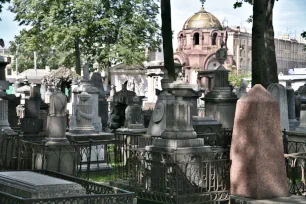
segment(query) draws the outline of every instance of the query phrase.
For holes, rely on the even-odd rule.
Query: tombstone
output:
[[[296,119],[295,104],[295,94],[293,89],[291,85],[292,84],[291,81],[287,81],[286,86],[287,96],[288,108],[289,126],[289,130],[292,131],[293,131],[298,127],[299,123]]]
[[[287,93],[286,89],[283,85],[274,83],[273,83],[269,85],[267,89],[273,97],[277,100],[279,104],[280,114],[281,123],[281,127],[282,131],[284,129],[289,130],[289,126],[288,111]]]
[[[300,118],[301,104],[300,97],[301,99],[301,96],[297,90],[295,93],[295,110],[296,118],[299,122]]]
[[[99,91],[98,104],[98,114],[99,116],[102,120],[102,127],[105,128],[106,128],[108,119],[108,103],[106,99],[103,80],[100,73],[96,72],[92,74],[91,78],[91,82],[95,88],[96,87]]]
[[[19,197],[26,199],[40,199],[47,198],[70,197],[84,195],[86,195],[86,189],[79,184],[69,181],[49,176],[34,172],[26,171],[10,171],[8,172],[0,172],[0,188],[2,192]]]
[[[51,95],[50,100],[49,114],[47,120],[47,136],[48,136],[46,145],[60,144],[64,144],[69,142],[68,141],[66,137],[67,115],[66,111],[67,101],[67,97],[58,89],[61,87],[57,87],[57,90]]]
[[[69,112],[69,129],[70,131],[74,129],[76,125],[76,116],[75,112],[77,103],[78,102],[77,97],[77,93],[73,91],[78,87],[79,83],[78,80],[76,78],[72,81],[71,88],[71,93],[70,102],[68,104],[67,108]]]
[[[17,93],[21,94],[20,106],[19,104],[16,109],[17,113],[18,118],[19,116],[21,130],[24,134],[24,138],[25,140],[36,141],[41,141],[44,137],[39,135],[39,134],[42,129],[43,121],[39,118],[40,116],[40,103],[41,101],[39,88],[38,88],[33,84],[29,85],[27,78],[23,81],[25,85],[17,89]]]
[[[125,110],[128,106],[133,104],[133,99],[136,95],[136,93],[132,91],[127,90],[127,85],[128,81],[126,81],[122,86],[122,90],[118,92],[115,92],[113,98],[112,96],[112,101],[110,101],[111,112],[110,115],[108,123],[108,127],[109,131],[113,132],[117,129],[124,126],[125,114]]]
[[[146,130],[144,127],[144,121],[142,108],[139,104],[139,97],[135,96],[133,99],[133,105],[127,107],[125,111],[125,116],[126,116],[125,120],[125,124],[124,127],[130,129],[139,129]]]
[[[230,184],[231,194],[248,198],[257,199],[267,199],[277,197],[284,197],[288,196],[288,187],[282,137],[280,117],[274,117],[280,114],[279,105],[273,96],[263,87],[257,84],[249,91],[247,95],[238,100],[235,118],[230,154],[231,163],[230,174]]]
[[[236,90],[236,94],[238,98],[240,98],[245,95],[246,95],[247,91],[248,84],[246,80],[242,79],[241,82],[240,87]]]
[[[220,65],[214,72],[214,86],[213,90],[207,93],[204,98],[205,104],[205,116],[215,119],[220,123],[221,123],[223,128],[233,128],[234,120],[235,115],[236,103],[238,99],[236,95],[233,93],[228,80],[228,75],[229,71],[224,68],[223,64],[227,57],[226,50],[222,47],[217,51],[216,55],[217,60],[219,61]]]

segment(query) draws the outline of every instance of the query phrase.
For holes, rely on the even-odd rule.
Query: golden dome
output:
[[[188,19],[185,23],[183,27],[183,29],[187,30],[190,29],[199,29],[197,28],[204,29],[220,29],[222,28],[221,24],[217,18],[209,12],[205,11],[204,7],[202,7],[200,11],[196,13]]]

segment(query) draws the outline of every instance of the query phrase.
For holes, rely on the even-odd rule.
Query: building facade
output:
[[[228,69],[234,72],[245,73],[251,72],[252,68],[252,36],[251,32],[239,27],[231,28],[222,26],[219,20],[212,14],[206,11],[202,5],[201,10],[187,19],[177,37],[178,42],[178,46],[174,55],[174,59],[182,64],[185,75],[185,80],[192,84],[197,84],[197,70],[212,70],[218,67],[219,65],[215,58],[216,51],[223,45],[228,49],[228,57],[224,65]],[[287,74],[289,68],[302,68],[306,67],[306,52],[303,50],[305,46],[305,41],[293,39],[289,39],[289,36],[283,36],[279,38],[275,38],[275,49],[279,73]]]

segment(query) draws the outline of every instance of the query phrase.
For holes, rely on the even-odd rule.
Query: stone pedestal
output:
[[[1,134],[10,135],[17,135],[17,133],[13,131],[10,127],[10,125],[8,121],[8,102],[5,97],[6,97],[6,93],[1,89],[0,90],[0,128]]]
[[[284,129],[288,130],[289,128],[288,109],[287,93],[286,88],[282,85],[273,83],[269,85],[267,89],[274,98],[278,101],[279,105],[280,112],[281,126],[282,130]]]
[[[238,99],[236,95],[232,91],[229,85],[228,78],[228,73],[229,71],[224,68],[221,64],[220,67],[214,71],[214,82],[215,84],[213,90],[207,94],[205,96],[203,100],[205,101],[205,116],[214,118],[221,123],[223,128],[233,128],[234,120],[235,115],[236,103]]]
[[[94,126],[95,130],[95,132],[102,132],[102,128],[101,117],[99,117],[99,109],[98,105],[99,97],[99,90],[91,84],[89,80],[83,79],[85,80],[82,80],[79,87],[74,90],[75,93],[78,94],[85,92],[89,94],[90,94],[90,99],[89,97],[88,103],[91,107],[93,116],[92,117],[92,125]],[[79,99],[78,100],[79,102]]]
[[[67,117],[65,116],[48,116],[47,121],[47,136],[48,136],[46,145],[58,144],[69,143],[65,135],[66,135]]]
[[[278,102],[274,98],[265,88],[260,85],[255,85],[248,93],[247,95],[238,100],[235,118],[235,122],[233,131],[230,156],[231,161],[230,176],[230,184],[231,194],[254,199],[265,199],[279,197],[285,197],[289,195],[284,154],[284,148],[282,140],[282,136],[280,118],[277,117],[280,113]]]
[[[287,94],[288,109],[289,123],[289,130],[292,131],[296,131],[294,130],[298,127],[299,123],[296,119],[296,114],[295,105],[296,107],[295,100],[295,95],[294,90],[291,85],[291,82],[287,82],[286,88]]]
[[[171,82],[167,79],[163,79],[162,81],[163,91],[159,94],[158,99],[155,105],[153,112],[146,135],[155,136],[161,136],[162,133],[166,127],[166,117],[167,104],[170,103],[175,100],[175,97],[168,92],[169,86],[167,84]]]
[[[304,196],[300,196],[292,195],[288,197],[273,198],[271,199],[261,199],[259,200],[253,199],[237,196],[231,196],[230,199],[230,204],[300,204],[305,203],[305,198]]]

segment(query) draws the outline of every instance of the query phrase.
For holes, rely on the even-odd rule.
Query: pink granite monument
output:
[[[232,162],[230,172],[230,184],[231,194],[254,199],[264,199],[289,196],[286,172],[280,120],[280,112],[278,103],[266,89],[260,85],[255,85],[250,91],[237,102],[230,156]]]

